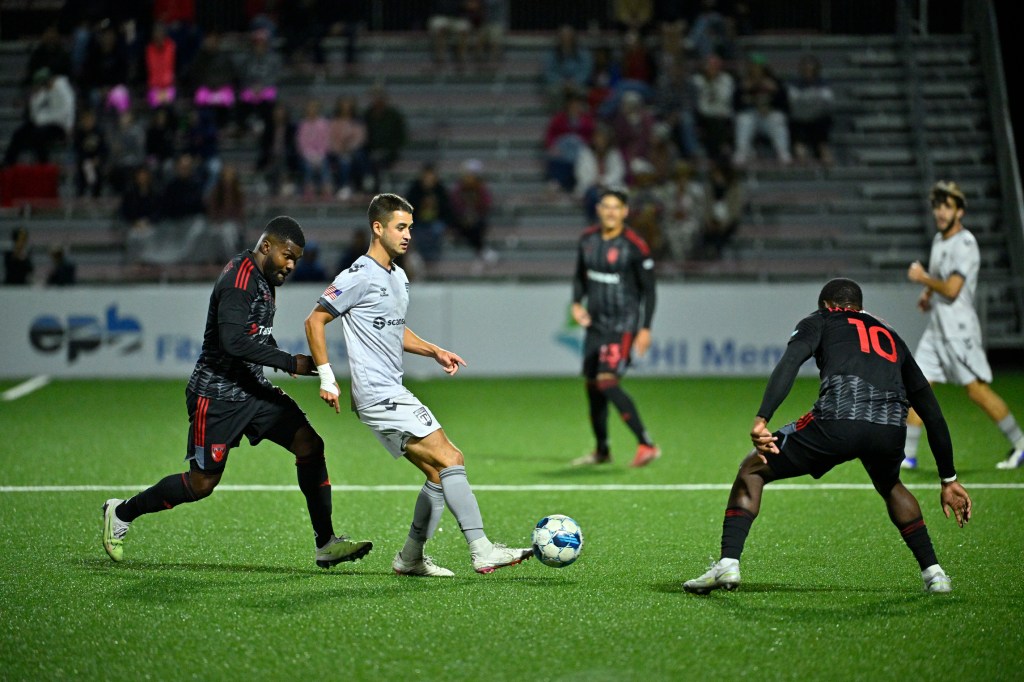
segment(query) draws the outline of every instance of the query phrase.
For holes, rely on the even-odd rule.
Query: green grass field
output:
[[[634,444],[623,424],[612,423],[614,465],[579,471],[566,464],[592,445],[579,380],[478,380],[460,377],[409,385],[434,412],[465,456],[490,538],[511,544],[527,543],[533,523],[548,513],[568,513],[580,522],[587,540],[580,561],[560,571],[533,560],[483,577],[473,573],[455,520],[449,513],[427,551],[458,577],[438,580],[394,577],[389,565],[407,532],[420,474],[406,462],[394,462],[350,412],[335,415],[318,401],[313,380],[277,378],[308,412],[327,442],[336,531],[375,541],[368,559],[324,572],[313,565],[312,537],[290,455],[270,444],[234,450],[220,490],[200,503],[138,519],[126,539],[124,563],[110,563],[100,544],[100,508],[106,497],[123,497],[181,470],[187,426],[183,381],[61,381],[0,407],[1,443],[0,680],[102,679],[607,680],[802,679],[1019,680],[1024,662],[1024,470],[1001,472],[993,467],[1007,447],[997,428],[955,388],[937,387],[954,439],[960,476],[975,500],[975,519],[963,530],[940,514],[935,466],[922,444],[923,467],[903,477],[921,501],[940,560],[955,583],[951,595],[925,595],[914,560],[856,462],[839,468],[815,486],[809,477],[783,489],[769,489],[744,553],[742,588],[701,598],[681,592],[681,581],[700,574],[717,554],[726,490],[749,443],[745,436],[763,389],[763,379],[626,380],[665,455],[645,470],[629,469]],[[808,410],[818,382],[802,378],[772,424],[778,427]],[[1024,374],[1003,372],[994,385],[1024,419]],[[235,486],[289,486],[285,489],[237,490]],[[707,484],[707,489],[680,489],[680,484]]]

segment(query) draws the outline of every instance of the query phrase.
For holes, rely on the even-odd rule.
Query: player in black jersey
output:
[[[253,446],[265,438],[294,453],[299,486],[306,499],[316,543],[316,564],[324,568],[365,556],[373,545],[333,535],[331,491],[324,454],[324,443],[295,401],[270,383],[263,370],[264,365],[296,375],[316,374],[310,355],[293,355],[278,348],[273,336],[276,288],[284,283],[302,255],[305,242],[300,225],[290,217],[282,216],[270,220],[255,249],[242,252],[226,265],[211,294],[202,350],[185,391],[190,424],[186,452],[190,471],[171,475],[126,501],[112,498],[103,505],[103,546],[113,561],[123,560],[123,539],[135,518],[208,497],[221,479],[231,448],[238,446],[244,434]]]
[[[941,481],[940,505],[948,519],[951,510],[960,528],[971,518],[971,499],[957,479],[949,431],[934,394],[902,338],[885,323],[862,309],[862,291],[855,281],[840,278],[829,281],[819,294],[818,309],[798,323],[784,354],[772,374],[750,433],[754,448],[742,462],[729,497],[723,525],[721,558],[704,575],[684,583],[686,592],[705,594],[717,588],[734,589],[740,584],[739,561],[748,532],[759,511],[762,489],[770,482],[806,474],[819,478],[838,464],[858,458],[886,504],[890,518],[919,563],[927,592],[950,592],[952,583],[939,565],[917,500],[899,480],[908,409],[912,405],[924,422]],[[766,425],[790,391],[800,366],[813,355],[820,371],[819,397],[810,413],[772,434]]]
[[[651,343],[650,328],[656,302],[654,264],[647,243],[624,223],[628,213],[628,196],[624,190],[605,188],[597,195],[598,224],[585,230],[580,239],[573,288],[572,314],[577,323],[586,328],[583,366],[591,424],[596,441],[595,451],[573,461],[574,465],[591,465],[611,462],[607,423],[609,402],[613,404],[639,442],[632,466],[642,467],[660,456],[661,452],[648,435],[632,398],[621,388],[619,381],[629,365],[634,347],[638,356],[644,356]]]

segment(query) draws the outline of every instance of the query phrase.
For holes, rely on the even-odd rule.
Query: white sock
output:
[[[1007,438],[1013,445],[1015,449],[1024,449],[1024,433],[1012,414],[1008,414],[1007,416],[998,422],[998,426]]]
[[[912,458],[916,456],[922,431],[922,426],[912,426],[908,425],[904,452],[906,458]]]

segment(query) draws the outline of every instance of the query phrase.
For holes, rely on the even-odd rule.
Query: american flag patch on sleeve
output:
[[[342,292],[333,284],[325,290],[322,297],[327,299],[332,300],[336,299]]]

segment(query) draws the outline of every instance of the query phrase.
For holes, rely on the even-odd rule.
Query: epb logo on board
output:
[[[84,352],[95,351],[105,345],[118,347],[122,355],[138,352],[142,345],[142,327],[136,318],[119,316],[116,304],[108,306],[103,317],[73,314],[64,319],[49,315],[42,315],[34,320],[29,331],[29,336],[32,346],[43,353],[56,353],[66,349],[68,362],[74,362]]]
[[[405,324],[405,318],[400,318],[392,320],[386,320],[382,317],[378,317],[373,320],[373,327],[378,330],[382,329],[386,326],[399,326]]]

